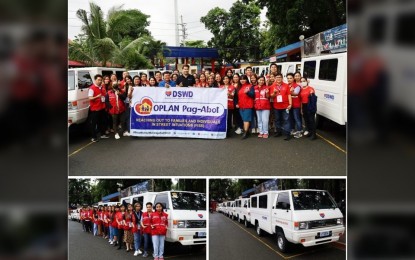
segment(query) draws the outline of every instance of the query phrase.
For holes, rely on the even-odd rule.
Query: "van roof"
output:
[[[251,196],[251,197],[265,194],[270,194],[283,192],[292,191],[324,191],[328,192],[326,190],[314,189],[290,189],[286,190],[282,190],[274,191],[269,191],[256,194],[252,195]]]
[[[123,68],[119,68],[105,67],[82,67],[80,68],[72,68],[68,69],[68,71],[72,71],[85,70],[98,69],[115,70],[125,71],[127,69]]]

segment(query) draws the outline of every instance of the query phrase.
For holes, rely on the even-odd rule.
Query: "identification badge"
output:
[[[101,102],[103,102],[104,104],[105,100],[105,96],[101,96]]]
[[[277,99],[277,103],[282,103],[283,102],[282,95],[278,95],[276,101]]]

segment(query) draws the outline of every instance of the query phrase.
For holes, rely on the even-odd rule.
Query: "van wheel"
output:
[[[259,224],[257,221],[256,226],[256,232],[258,236],[262,236],[262,231],[260,227],[259,228]]]
[[[282,252],[287,252],[288,250],[289,243],[285,237],[284,232],[280,230],[281,231],[277,231],[277,243],[278,249]]]
[[[244,218],[244,223],[245,227],[247,227],[248,229],[249,225],[249,224],[246,218]]]

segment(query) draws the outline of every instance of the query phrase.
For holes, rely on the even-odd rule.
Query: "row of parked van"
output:
[[[323,190],[316,190],[296,189],[294,190],[270,191],[253,195],[248,198],[240,198],[218,204],[217,211],[239,222],[243,222],[246,227],[253,226],[260,237],[265,232],[276,236],[277,240],[277,246],[280,251],[285,252],[289,250],[291,244],[301,244],[306,247],[338,241],[344,233],[345,229],[343,222],[343,215],[334,200],[328,192]]]

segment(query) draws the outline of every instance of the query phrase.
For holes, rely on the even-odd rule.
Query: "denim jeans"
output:
[[[94,223],[93,226],[93,235],[96,236],[98,235],[98,224]]]
[[[143,235],[144,239],[144,253],[147,253],[149,248],[149,244],[151,240],[151,234],[144,233]]]
[[[256,112],[258,120],[258,125],[260,135],[261,134],[268,134],[269,120],[270,110],[257,110]]]
[[[294,122],[296,129],[296,131],[302,131],[302,122],[301,109],[299,108],[293,108],[292,110]],[[294,127],[293,125],[292,128]]]
[[[112,242],[114,237],[113,231],[113,227],[111,226],[109,226],[109,238]]]
[[[289,135],[290,133],[291,128],[290,125],[290,114],[286,112],[286,109],[274,109],[275,117],[275,122],[276,132],[282,133],[285,135]]]
[[[156,259],[158,257],[163,257],[164,251],[164,246],[165,236],[159,235],[153,235],[152,237],[154,253],[153,255]]]
[[[141,241],[141,232],[132,233],[134,234],[134,239],[135,251],[138,251],[140,249]]]

